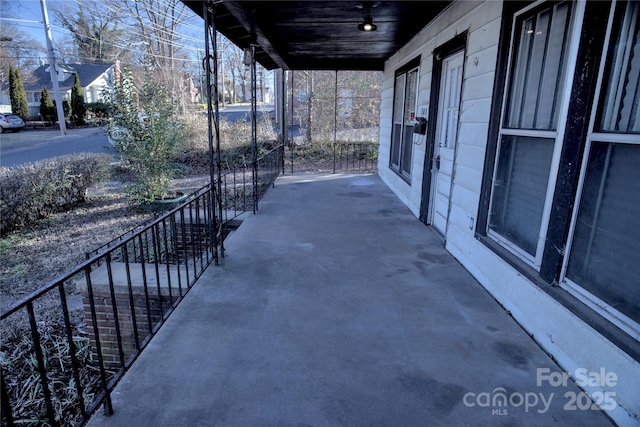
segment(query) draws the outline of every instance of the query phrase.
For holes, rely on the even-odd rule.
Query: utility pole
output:
[[[58,121],[60,126],[61,135],[66,135],[66,124],[62,100],[59,86],[57,68],[55,60],[55,55],[53,45],[46,4],[46,0],[40,0],[42,10],[45,34],[48,51],[50,75],[53,84],[54,96],[56,103],[58,117]]]

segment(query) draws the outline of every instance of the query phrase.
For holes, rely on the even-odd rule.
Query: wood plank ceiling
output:
[[[451,1],[376,1],[372,2],[350,1],[238,1],[225,0],[214,2],[216,29],[241,48],[246,48],[257,43],[256,60],[266,68],[333,70],[383,70],[384,62],[413,37],[448,5]],[[378,30],[371,32],[359,31],[358,27],[367,15],[368,10]],[[203,1],[183,1],[202,18],[203,14]]]

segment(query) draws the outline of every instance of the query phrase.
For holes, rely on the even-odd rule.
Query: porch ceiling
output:
[[[214,3],[216,29],[241,48],[248,48],[252,42],[257,44],[256,59],[264,68],[348,70],[382,70],[385,61],[414,36],[448,5],[451,1],[374,1],[371,10],[373,21],[377,26],[377,32],[360,32],[357,27],[364,19],[366,12],[361,1],[245,1],[223,0]],[[202,2],[183,0],[185,4],[202,18],[203,14]]]

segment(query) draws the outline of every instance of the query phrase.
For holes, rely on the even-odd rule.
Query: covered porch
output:
[[[331,425],[486,425],[504,422],[510,425],[611,425],[609,419],[598,410],[566,409],[573,395],[581,405],[581,390],[570,380],[560,385],[549,379],[560,379],[560,368],[443,247],[440,237],[422,224],[376,175],[289,175],[281,176],[262,202],[258,214],[250,215],[226,243],[226,256],[217,267],[208,268],[112,392],[114,415],[95,414],[90,426]]]

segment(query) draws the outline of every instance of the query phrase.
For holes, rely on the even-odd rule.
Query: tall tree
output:
[[[49,95],[46,87],[43,87],[40,103],[40,109],[39,107],[40,114],[44,120],[48,121],[51,125],[56,118],[57,118],[57,114],[55,105],[53,101]]]
[[[238,97],[236,91],[237,86],[240,86],[241,96],[240,102],[245,102],[248,98],[249,74],[245,68],[244,61],[244,52],[230,43],[226,43],[224,46],[226,47],[224,55],[225,66],[227,71],[231,76],[232,88],[230,92],[230,102],[232,103],[236,102]]]
[[[77,125],[82,125],[85,123],[84,120],[86,113],[86,108],[85,104],[83,91],[79,76],[76,72],[74,81],[74,85],[71,92],[71,107],[72,121]]]
[[[117,10],[91,0],[78,4],[64,3],[54,10],[55,17],[62,26],[71,32],[80,62],[85,63],[98,63],[114,61],[122,49],[119,43],[123,36],[123,31],[117,27],[121,17]]]
[[[10,86],[9,88],[12,113],[24,119],[29,118],[29,109],[26,94],[19,70],[9,67],[10,81]]]

